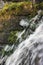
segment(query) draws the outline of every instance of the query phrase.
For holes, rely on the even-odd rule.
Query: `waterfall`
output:
[[[36,21],[37,22],[38,21],[38,23],[36,27],[36,30],[32,34],[28,35],[29,36],[18,45],[17,49],[13,52],[13,54],[12,54],[7,58],[7,60],[6,60],[5,65],[43,65],[43,17],[41,18],[41,20],[39,20],[40,17],[39,14],[30,20],[30,23],[32,21],[32,22],[35,22]],[[29,34],[29,31],[28,31]],[[38,12],[39,13],[39,12]]]

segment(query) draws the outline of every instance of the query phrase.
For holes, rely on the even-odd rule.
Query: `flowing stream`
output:
[[[20,35],[18,34],[19,35],[17,39],[17,41],[19,39],[19,42],[20,44],[18,46],[15,51],[11,55],[7,57],[7,56],[4,56],[3,59],[1,60],[1,63],[3,60],[6,60],[6,62],[4,63],[4,65],[43,65],[43,16],[40,16],[40,13],[41,11],[38,12],[38,14],[33,18],[29,21],[30,23],[27,23],[27,25],[26,24],[24,25],[24,22],[21,24],[21,22],[20,23],[22,26],[27,26],[25,30],[23,30],[23,32]],[[32,28],[33,24],[35,24],[36,23],[36,26],[34,25],[35,26],[35,30],[34,29],[32,30],[29,29]],[[14,45],[10,47],[9,47],[9,49],[14,48]],[[24,34],[24,38],[22,38],[22,35]],[[8,48],[8,46],[5,48],[5,50],[7,49],[8,50],[7,48]],[[23,19],[22,21],[24,21]],[[32,23],[31,22],[32,22]],[[30,24],[31,23],[31,24]],[[30,32],[30,33],[29,33]],[[21,38],[22,38],[22,39]]]

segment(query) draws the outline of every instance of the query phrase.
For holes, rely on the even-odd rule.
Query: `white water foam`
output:
[[[20,43],[18,47],[11,56],[9,56],[5,64],[6,65],[43,65],[43,24],[43,20],[39,21],[42,22],[40,25],[39,23],[39,27],[35,30],[35,32],[28,37],[30,38],[28,38],[24,41]]]

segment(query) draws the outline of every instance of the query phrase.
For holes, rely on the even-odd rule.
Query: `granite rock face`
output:
[[[22,31],[24,28],[21,26],[19,24],[20,21],[26,17],[24,16],[15,16],[13,20],[13,18],[11,18],[8,20],[0,21],[0,43],[3,44],[3,43],[6,44],[7,43],[8,45],[8,37],[11,31]]]

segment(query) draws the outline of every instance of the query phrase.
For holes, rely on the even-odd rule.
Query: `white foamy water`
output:
[[[42,20],[40,20],[41,23],[39,24],[39,26],[36,28],[35,32],[32,34],[28,38],[26,38],[27,39],[22,42],[18,45],[18,47],[11,56],[8,57],[8,59],[6,61],[5,65],[43,65],[43,19]],[[37,18],[35,20],[36,20]],[[37,17],[37,16],[36,16]]]
[[[4,51],[8,51],[7,52],[13,49],[14,45],[11,46],[7,45],[6,46],[4,49]]]
[[[18,39],[20,43],[22,40],[22,36],[25,32],[25,28],[22,32],[18,32],[16,35],[17,37],[17,41]]]
[[[20,22],[20,25],[24,27],[25,25],[27,27],[29,24],[26,20],[22,19]]]

